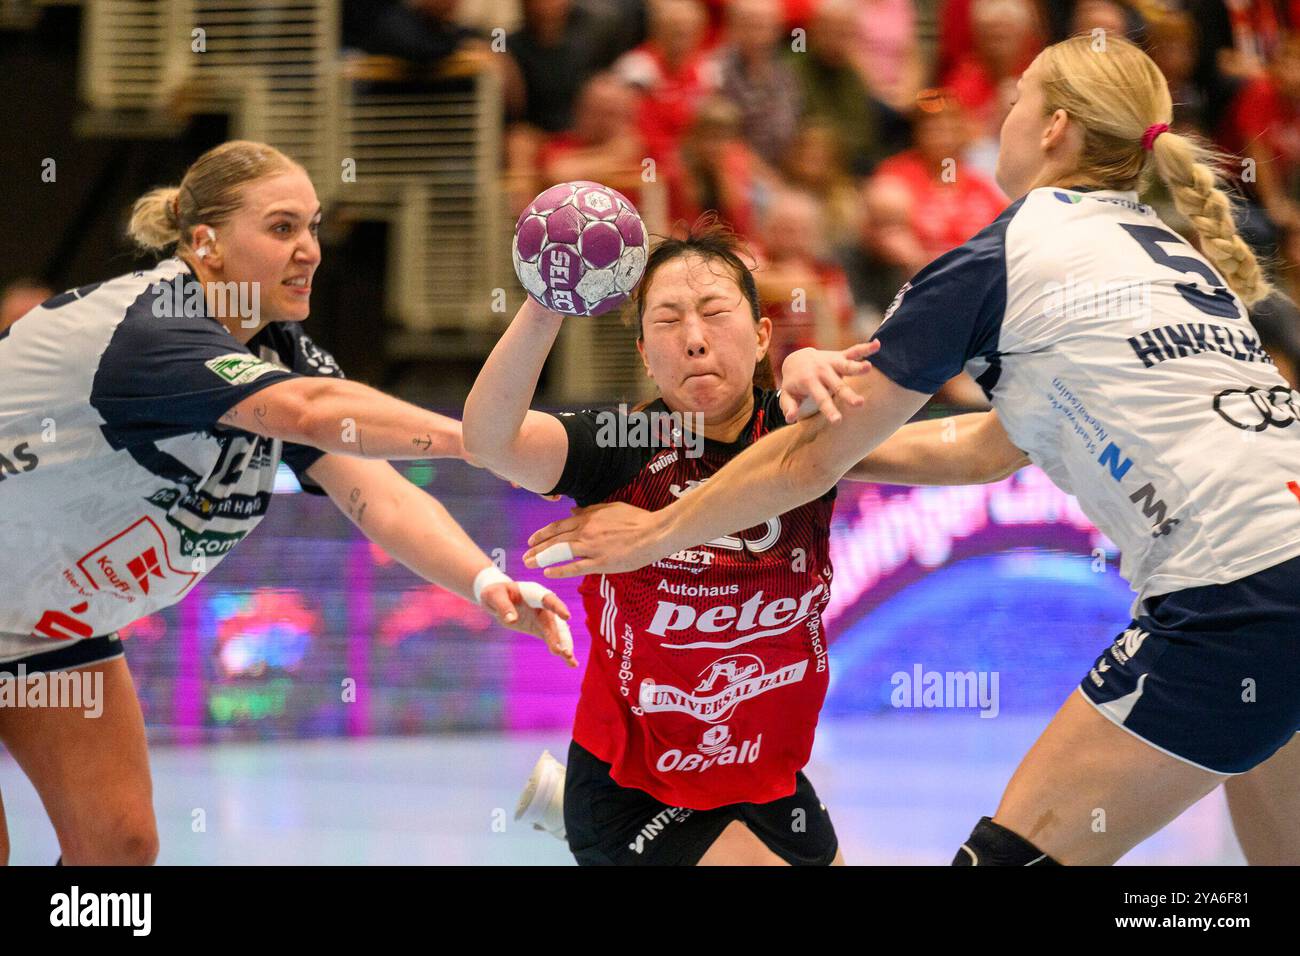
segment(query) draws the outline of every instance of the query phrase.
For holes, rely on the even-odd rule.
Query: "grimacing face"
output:
[[[653,273],[646,297],[638,350],[649,374],[671,411],[703,413],[706,421],[725,419],[749,399],[756,364],[767,353],[771,332],[771,321],[764,317],[756,324],[741,288],[722,262],[697,255],[688,255],[668,261]]]
[[[301,321],[309,315],[312,278],[322,259],[317,232],[321,217],[321,207],[309,177],[299,168],[250,183],[244,190],[242,205],[226,223],[213,227],[199,225],[194,231],[193,248],[201,248],[210,228],[215,234],[211,252],[203,261],[215,281],[257,283],[262,322]]]

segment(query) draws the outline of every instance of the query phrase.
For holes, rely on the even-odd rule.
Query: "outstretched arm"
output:
[[[904,425],[843,476],[851,480],[903,485],[968,485],[999,481],[1030,463],[1029,458],[1010,441],[995,411],[960,415]]]
[[[376,459],[420,459],[445,457],[464,458],[460,422],[398,399],[359,383],[332,377],[303,376],[272,384],[237,403],[219,419],[220,423],[259,435],[310,446],[335,454]]]
[[[570,667],[578,666],[572,652],[572,641],[564,622],[571,615],[561,600],[549,590],[538,598],[539,608],[524,598],[531,582],[504,582],[491,571],[488,575],[497,582],[481,588],[481,596],[474,593],[476,577],[494,564],[472,540],[441,503],[406,480],[389,463],[325,454],[306,472],[363,533],[418,576],[485,607],[505,626],[544,638],[552,653],[565,658]]]
[[[554,416],[529,410],[544,363],[560,331],[564,316],[546,310],[528,297],[482,367],[465,404],[463,426],[466,450],[474,462],[529,490],[544,494],[556,486],[562,477],[569,446],[565,428]]]
[[[570,564],[546,570],[547,577],[568,577],[583,574],[621,572],[638,568],[685,548],[753,526],[824,494],[850,469],[903,424],[923,405],[928,396],[899,386],[885,376],[874,372],[849,380],[847,384],[865,400],[861,406],[842,409],[843,421],[833,426],[821,414],[768,434],[699,486],[664,509],[650,513],[624,505],[599,505],[542,529],[531,537],[524,562],[532,568],[574,559]]]

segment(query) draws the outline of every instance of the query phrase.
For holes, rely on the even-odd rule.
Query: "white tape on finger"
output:
[[[544,607],[543,601],[546,596],[553,595],[552,591],[539,583],[530,581],[518,582],[521,594],[527,605],[538,610]],[[565,653],[571,652],[573,648],[572,634],[568,625],[559,615],[554,615],[555,622],[560,636],[560,650]]]
[[[543,608],[543,601],[546,596],[554,594],[550,589],[534,581],[520,581],[518,585],[522,597],[527,605],[535,609]]]
[[[573,560],[574,556],[569,542],[560,542],[546,548],[536,556],[537,566],[544,567],[554,564]]]
[[[571,653],[573,649],[573,641],[570,629],[566,621],[565,621],[556,614],[555,619],[560,638],[560,649],[562,653]]]

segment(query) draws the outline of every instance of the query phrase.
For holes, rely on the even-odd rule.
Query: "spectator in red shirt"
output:
[[[943,78],[943,85],[951,90],[968,115],[979,134],[998,131],[992,129],[998,109],[999,89],[1004,84],[1014,84],[1042,48],[1042,39],[1035,10],[1028,0],[975,0],[971,7],[972,43],[971,49],[958,59]]]
[[[660,162],[675,152],[692,121],[700,101],[717,89],[718,81],[716,65],[708,55],[704,45],[707,17],[705,8],[696,0],[652,0],[649,17],[649,36],[646,42],[620,57],[611,68],[619,78],[640,93],[637,124],[650,156]]]
[[[915,0],[858,0],[855,60],[857,68],[873,94],[892,109],[904,112],[924,83],[925,71],[917,40]]]
[[[623,84],[609,73],[594,76],[583,89],[575,108],[573,129],[549,139],[540,151],[539,162],[541,179],[547,184],[583,179],[605,182],[626,178],[630,171],[638,171],[645,151],[635,123],[635,95]]]
[[[940,91],[927,91],[920,96],[914,118],[915,147],[881,162],[873,179],[895,181],[905,188],[911,199],[911,227],[928,261],[961,244],[993,220],[1007,205],[1007,199],[993,182],[960,160],[967,133],[960,106],[950,95]]]
[[[1248,83],[1242,90],[1230,110],[1224,138],[1229,149],[1253,161],[1254,182],[1251,188],[1249,174],[1242,178],[1274,224],[1285,231],[1300,228],[1300,179],[1300,37],[1291,37],[1284,43],[1265,74]]]

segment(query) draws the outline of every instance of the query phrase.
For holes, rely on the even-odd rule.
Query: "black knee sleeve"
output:
[[[994,822],[988,816],[982,817],[966,842],[961,846],[952,862],[952,866],[1008,866],[1059,865],[1057,861],[1014,832]]]

